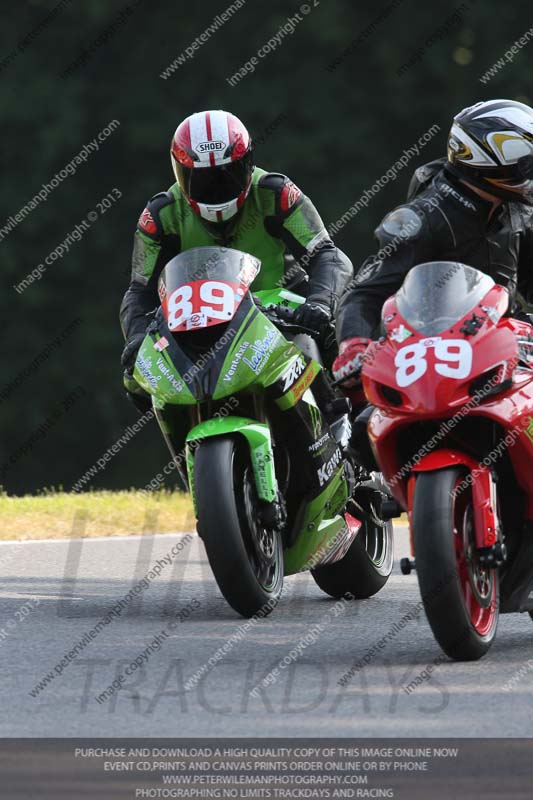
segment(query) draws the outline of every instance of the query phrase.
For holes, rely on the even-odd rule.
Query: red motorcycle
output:
[[[382,314],[382,337],[368,348],[362,373],[364,392],[375,408],[368,423],[370,442],[380,468],[396,500],[408,512],[413,560],[404,558],[400,564],[404,575],[416,568],[425,611],[435,637],[449,658],[472,661],[485,655],[495,638],[499,613],[529,612],[533,619],[533,357],[533,330],[528,323],[504,316],[509,304],[508,291],[474,268],[454,262],[431,262],[411,268],[401,289],[385,303]]]

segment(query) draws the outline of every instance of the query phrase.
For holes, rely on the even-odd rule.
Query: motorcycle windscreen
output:
[[[158,282],[158,291],[164,315],[170,331],[175,332],[200,329],[227,322],[233,318],[241,302],[260,269],[261,263],[257,258],[243,252],[229,248],[213,247],[198,247],[185,251],[169,261],[163,270]]]
[[[401,288],[396,295],[396,303],[399,312],[414,330],[424,335],[433,336],[451,327],[477,305],[495,284],[492,278],[476,269],[457,262],[437,261],[420,264],[410,270]]]

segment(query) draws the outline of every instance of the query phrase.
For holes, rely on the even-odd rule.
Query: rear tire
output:
[[[485,569],[480,565],[475,552],[474,530],[471,487],[466,488],[455,496],[454,492],[465,477],[464,469],[450,468],[421,474],[416,479],[413,504],[413,534],[417,576],[426,614],[436,640],[450,658],[461,661],[477,660],[487,653],[495,637],[499,610],[499,571]]]
[[[389,520],[383,528],[367,520],[361,524],[360,529],[344,557],[335,563],[315,568],[312,572],[314,580],[323,591],[334,598],[340,598],[351,595],[353,599],[366,599],[374,595],[384,587],[392,571],[394,558],[393,545],[393,524]]]
[[[283,587],[283,548],[279,531],[266,530],[259,522],[259,506],[249,454],[244,442],[230,438],[216,438],[203,441],[196,451],[194,468],[196,501],[198,512],[198,531],[204,543],[210,565],[222,594],[233,609],[245,617],[266,616],[278,602]]]

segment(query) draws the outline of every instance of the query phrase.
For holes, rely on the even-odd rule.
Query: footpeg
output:
[[[400,568],[403,575],[407,575],[411,574],[411,572],[416,570],[416,565],[415,560],[411,560],[409,557],[405,557],[400,560]]]
[[[326,403],[324,410],[326,416],[334,419],[340,416],[350,413],[352,407],[351,402],[348,398],[335,398]]]
[[[381,518],[385,520],[389,520],[393,518],[398,517],[403,513],[403,509],[395,499],[391,498],[382,501],[381,505],[380,514]]]
[[[385,525],[386,521],[380,515],[382,499],[380,492],[370,487],[358,485],[353,494],[346,504],[346,510],[360,520],[366,519],[381,527]]]

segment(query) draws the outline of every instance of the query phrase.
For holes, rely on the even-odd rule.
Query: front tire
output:
[[[495,638],[499,612],[499,577],[497,569],[490,570],[480,565],[475,546],[472,495],[470,486],[456,494],[466,472],[456,467],[420,474],[416,479],[413,503],[413,535],[417,576],[426,614],[436,640],[451,659],[462,661],[477,660],[486,654]]]
[[[259,521],[259,504],[249,454],[245,443],[237,439],[216,437],[202,442],[195,453],[194,479],[198,517],[198,531],[204,543],[210,565],[222,594],[233,609],[244,617],[267,616],[278,602],[283,587],[283,550],[280,532],[264,528]]]

